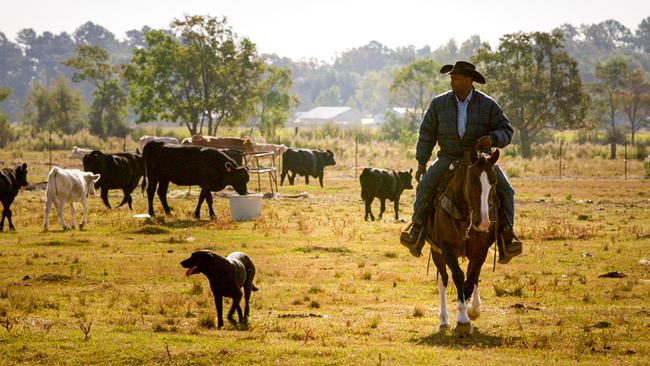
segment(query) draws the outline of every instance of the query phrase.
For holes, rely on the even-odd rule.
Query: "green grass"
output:
[[[346,158],[342,163],[327,171],[324,190],[313,181],[310,186],[281,187],[281,193],[308,192],[309,198],[264,200],[262,215],[256,222],[231,222],[226,199],[215,198],[216,219],[208,221],[206,207],[199,222],[192,217],[199,191],[174,188],[179,194],[169,200],[175,214],[165,217],[155,199],[156,219],[133,219],[133,214],[146,212],[146,204],[139,192],[134,194],[134,209],[105,209],[97,196],[90,198],[89,224],[84,231],[61,231],[54,212],[50,218],[50,232],[42,233],[43,191],[22,191],[12,207],[16,232],[0,232],[0,359],[2,364],[305,364],[328,365],[351,364],[455,364],[477,359],[480,364],[643,364],[650,353],[650,267],[638,261],[650,258],[650,205],[646,180],[532,178],[528,173],[511,181],[517,192],[517,232],[525,243],[525,254],[493,271],[491,253],[481,275],[482,314],[475,322],[472,336],[438,333],[438,293],[433,266],[427,275],[427,258],[413,259],[397,240],[406,223],[394,223],[391,204],[381,222],[364,222],[358,184]],[[250,326],[246,329],[226,325],[223,330],[215,330],[215,308],[207,280],[201,275],[188,278],[179,263],[197,249],[210,249],[224,255],[236,250],[249,254],[258,268],[255,283],[260,290],[252,294]],[[404,192],[399,216],[409,218],[414,191]],[[47,168],[38,164],[38,153],[24,153],[34,164],[34,183]],[[455,319],[455,289],[447,290],[449,317]],[[598,278],[610,270],[626,273],[626,278]],[[122,197],[116,190],[109,197],[114,204]],[[527,163],[536,171],[546,162]],[[518,164],[517,159],[505,158],[504,164]]]

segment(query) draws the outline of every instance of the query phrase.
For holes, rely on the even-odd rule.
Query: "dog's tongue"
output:
[[[192,275],[194,272],[195,267],[193,267],[189,268],[186,272],[185,275],[188,276]]]

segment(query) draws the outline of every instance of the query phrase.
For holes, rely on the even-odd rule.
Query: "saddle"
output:
[[[455,205],[456,199],[455,195],[462,194],[462,192],[455,192],[453,188],[449,184],[456,171],[455,168],[445,172],[442,176],[435,192],[433,202],[428,206],[430,207],[426,226],[433,226],[437,210],[443,210],[452,217],[457,220],[460,228],[469,228],[471,218],[461,213],[460,209]],[[425,237],[430,244],[433,250],[439,253],[442,253],[441,249],[428,234],[426,229],[422,232],[426,232]],[[496,199],[492,208],[495,219],[499,214],[499,199]],[[461,161],[457,161],[452,164],[453,167],[457,167]],[[461,234],[466,236],[470,230],[466,232]]]

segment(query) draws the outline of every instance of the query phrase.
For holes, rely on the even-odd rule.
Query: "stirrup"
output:
[[[424,245],[423,235],[425,229],[424,227],[420,228],[418,236],[415,242],[411,244],[411,236],[410,231],[413,226],[412,222],[406,229],[407,230],[401,232],[400,239],[400,244],[404,246],[409,249],[410,254],[415,257],[419,257],[423,254],[421,252]]]
[[[512,258],[513,258],[523,253],[523,244],[514,234],[514,232],[512,232],[513,239],[510,243],[509,248],[510,249],[506,248],[506,243],[503,238],[503,234],[499,236],[499,238],[497,241],[497,245],[499,253],[499,257],[498,264],[506,264],[510,262]]]

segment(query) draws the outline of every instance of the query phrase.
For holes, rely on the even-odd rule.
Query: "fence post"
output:
[[[623,144],[623,164],[625,167],[625,180],[627,180],[627,134],[624,135]]]
[[[50,127],[49,134],[49,169],[53,168],[52,167],[52,132]]]
[[[355,135],[355,179],[358,178],[358,135]]]
[[[560,143],[559,160],[559,176],[561,179],[562,175],[562,168],[563,150],[563,141],[562,139]]]

